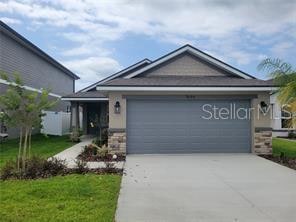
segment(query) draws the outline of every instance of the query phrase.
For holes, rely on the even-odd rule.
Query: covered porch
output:
[[[89,92],[80,92],[63,97],[62,100],[70,101],[71,105],[71,112],[70,131],[73,131],[73,129],[79,129],[83,135],[91,135],[97,137],[101,137],[103,132],[107,132],[109,125],[109,105],[108,98],[96,91],[91,91]]]

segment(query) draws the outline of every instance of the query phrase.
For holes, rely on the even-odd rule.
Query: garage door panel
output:
[[[250,143],[251,139],[250,132],[250,120],[246,119],[241,120],[239,119],[214,119],[208,120],[201,117],[205,115],[203,108],[204,103],[220,108],[226,108],[234,105],[237,108],[250,108],[250,102],[245,100],[221,100],[217,101],[207,100],[128,100],[127,105],[127,153],[188,153],[205,152],[209,153],[216,152],[250,152]]]
[[[185,136],[176,136],[172,138],[171,136],[143,136],[143,137],[135,139],[134,142],[136,142],[140,144],[143,143],[155,143],[156,140],[158,144],[161,143],[170,143],[168,144],[175,143],[185,143],[183,142],[186,138],[187,139],[189,138]]]
[[[236,135],[236,137],[240,137],[241,136],[245,138],[246,137],[245,133],[246,134],[250,133],[246,130],[241,130],[239,129],[235,131],[233,131],[229,129],[220,130],[216,129],[199,129],[201,130],[191,129],[193,130],[189,130],[187,136],[190,137],[194,137],[194,136],[207,138],[224,137],[231,137],[234,135]]]

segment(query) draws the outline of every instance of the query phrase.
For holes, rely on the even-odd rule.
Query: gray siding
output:
[[[206,63],[200,59],[197,58],[193,56],[188,53],[185,53],[160,65],[154,68],[154,69],[142,74],[141,76],[151,77],[160,76],[226,76],[232,75],[224,71],[219,69],[208,63]]]
[[[16,72],[20,73],[21,76],[24,81],[25,85],[38,89],[43,88],[50,89],[52,93],[54,93],[62,96],[74,92],[74,81],[72,78],[61,71],[23,46],[19,43],[4,34],[0,31],[0,69],[7,72],[9,74]]]

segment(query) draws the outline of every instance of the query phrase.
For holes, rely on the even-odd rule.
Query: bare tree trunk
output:
[[[25,167],[26,161],[26,157],[27,153],[26,155],[28,140],[28,129],[29,128],[25,127],[25,135],[23,147],[22,163],[22,168],[24,173],[25,171],[26,165]]]
[[[17,170],[20,171],[21,154],[22,152],[22,145],[23,133],[23,129],[21,126],[20,130],[20,134],[19,147],[18,155],[17,160]]]
[[[29,135],[28,142],[28,157],[32,156],[31,155],[31,142],[32,128],[29,129],[29,133],[28,137]]]

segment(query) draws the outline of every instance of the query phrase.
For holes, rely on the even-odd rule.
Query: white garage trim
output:
[[[101,91],[173,91],[182,92],[193,91],[197,92],[202,91],[202,92],[209,91],[257,91],[273,91],[277,89],[277,87],[134,87],[126,86],[128,87],[121,86],[115,87],[117,86],[97,86],[96,90]]]

